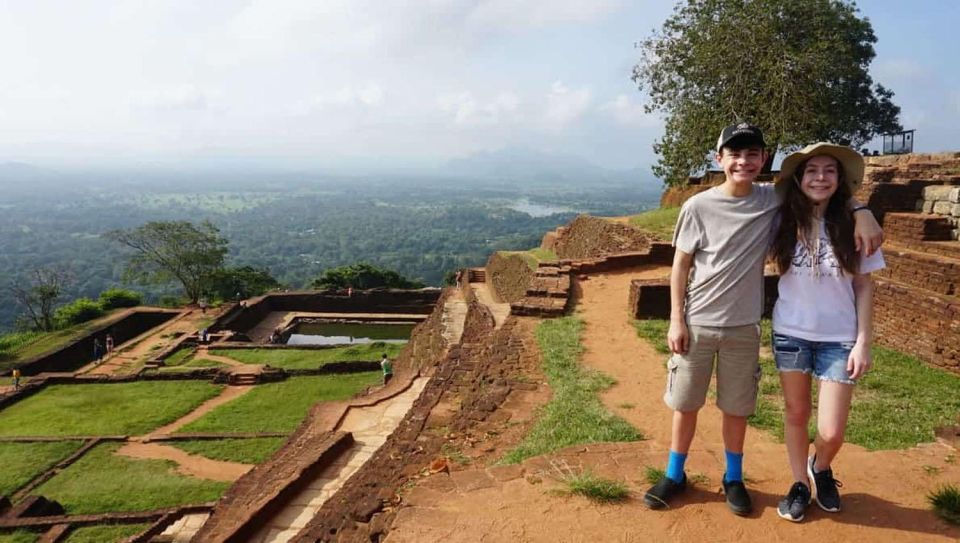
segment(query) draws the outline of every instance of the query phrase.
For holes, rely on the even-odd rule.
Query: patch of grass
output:
[[[662,319],[648,319],[646,320],[634,320],[633,323],[639,336],[649,342],[659,354],[671,354],[666,340],[669,327],[669,321]]]
[[[629,490],[623,482],[602,478],[597,476],[588,471],[584,471],[583,473],[566,478],[565,483],[569,492],[586,497],[592,501],[603,503],[614,503],[623,501],[629,497]]]
[[[960,407],[960,377],[931,367],[915,358],[884,347],[873,346],[874,367],[857,385],[846,433],[846,440],[872,450],[905,448],[935,440],[935,428],[952,424]],[[783,434],[783,401],[778,372],[772,359],[760,359],[762,373],[757,411],[748,419],[751,425],[766,430],[782,440]],[[667,352],[665,338],[669,323],[666,319],[635,321],[638,334],[652,343],[661,352]],[[769,319],[761,322],[762,344],[769,345],[770,335]],[[815,435],[816,415],[811,417],[810,434]],[[815,409],[817,390],[814,383],[812,395]]]
[[[395,359],[399,354],[405,345],[395,343],[374,342],[370,343],[326,349],[218,349],[210,350],[211,354],[228,357],[249,364],[267,364],[273,367],[287,369],[314,369],[322,366],[326,363],[344,361],[379,361],[382,354],[386,353],[389,358]]]
[[[847,440],[871,450],[913,447],[918,443],[934,441],[936,428],[953,424],[960,409],[960,377],[928,366],[916,358],[886,348],[874,346],[873,351],[874,367],[857,385],[847,431]]]
[[[94,435],[140,435],[184,416],[205,401],[219,394],[223,387],[205,382],[183,381],[174,382],[152,381],[140,381],[129,383],[107,384],[53,385],[4,409],[0,414],[0,435],[9,436],[39,435],[44,436]]]
[[[120,524],[114,525],[83,526],[70,531],[64,543],[97,543],[118,542],[144,531],[151,525],[149,524]]]
[[[215,460],[253,464],[258,464],[264,462],[285,442],[287,438],[272,437],[266,438],[175,441],[164,442],[166,444],[178,448],[190,454],[198,455]]]
[[[625,409],[632,409],[636,407],[636,403],[625,402],[623,403],[618,404],[618,407]]]
[[[467,465],[471,463],[472,459],[455,446],[449,443],[444,443],[441,448],[441,453],[460,465]]]
[[[662,208],[647,211],[631,217],[628,224],[648,232],[660,240],[672,240],[673,232],[679,215],[680,207]]]
[[[41,535],[24,529],[19,529],[14,531],[0,533],[0,543],[35,543]]]
[[[79,441],[60,441],[54,442],[20,443],[10,442],[0,443],[0,495],[8,496],[28,482],[34,477],[42,473],[80,448],[83,443]]]
[[[554,262],[558,260],[558,258],[556,254],[553,250],[545,249],[539,247],[537,248],[531,249],[527,252],[530,254],[540,262]]]
[[[58,501],[64,506],[68,514],[91,514],[109,512],[139,511],[214,501],[229,487],[230,483],[206,480],[177,474],[174,470],[176,464],[170,461],[134,459],[113,454],[122,444],[110,443],[96,446],[75,463],[39,487],[36,493]]]
[[[169,367],[180,366],[189,360],[195,354],[195,349],[187,347],[179,349],[169,356],[164,359],[164,365]]]
[[[294,430],[301,422],[312,405],[320,401],[346,400],[366,387],[381,382],[380,371],[359,373],[289,378],[285,381],[259,385],[249,392],[226,404],[222,405],[195,421],[181,428],[178,433],[203,432],[288,432]]]
[[[578,362],[582,349],[580,339],[583,323],[579,319],[568,317],[542,321],[535,332],[543,357],[544,372],[553,391],[553,399],[540,410],[538,420],[528,436],[515,448],[507,453],[501,461],[507,463],[517,463],[525,459],[577,444],[599,442],[637,441],[645,438],[640,432],[620,417],[609,412],[599,400],[598,393],[610,385],[611,379],[597,372],[583,369]]]
[[[939,474],[941,470],[939,467],[931,465],[923,465],[922,468],[927,475],[933,476]]]
[[[960,487],[952,484],[946,484],[928,494],[927,499],[937,516],[950,523],[960,525]]]
[[[666,476],[665,470],[657,468],[650,466],[645,466],[644,471],[644,479],[650,484],[656,484]]]

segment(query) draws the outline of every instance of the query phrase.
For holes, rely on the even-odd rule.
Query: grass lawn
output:
[[[211,354],[228,357],[249,364],[268,364],[273,367],[287,369],[315,369],[329,362],[350,361],[379,361],[382,354],[386,353],[389,358],[395,359],[406,344],[378,342],[371,343],[325,349],[222,349],[210,350]]]
[[[583,324],[579,319],[567,317],[542,321],[536,330],[536,337],[543,356],[544,371],[554,394],[549,404],[542,408],[535,426],[519,445],[507,453],[501,461],[507,463],[518,463],[525,459],[577,444],[599,442],[636,441],[645,438],[639,431],[621,418],[609,412],[599,400],[598,393],[613,384],[610,378],[600,373],[582,368],[578,363],[582,348],[580,337]]]
[[[928,366],[918,359],[893,350],[875,345],[872,350],[874,367],[857,385],[846,433],[846,440],[871,450],[908,448],[920,443],[934,441],[936,428],[953,424],[960,410],[960,377]],[[783,439],[783,401],[778,373],[773,360],[769,358],[760,358],[762,373],[757,411],[748,419],[751,425],[769,431],[780,439]],[[639,335],[652,343],[660,352],[666,352],[665,336],[669,324],[666,320],[635,321]],[[770,321],[765,319],[761,324],[762,331],[761,344],[770,346]],[[811,418],[810,433],[815,436],[815,414]],[[813,396],[815,404],[817,390],[814,385]]]
[[[170,441],[165,444],[178,448],[190,454],[199,455],[216,460],[253,464],[257,464],[265,461],[285,442],[287,438],[269,438],[232,439],[212,440]]]
[[[0,543],[32,543],[38,540],[41,534],[28,531],[28,530],[21,529],[14,531],[0,533]]]
[[[161,373],[182,373],[192,371],[199,368],[221,367],[225,367],[228,365],[221,362],[199,358],[193,358],[181,363],[180,365],[170,366],[163,365],[155,370]]]
[[[223,387],[205,382],[193,381],[164,382],[160,381],[142,381],[131,383],[109,384],[53,385],[4,409],[0,414],[0,435],[9,436],[39,435],[44,436],[143,434],[186,415],[203,402],[219,394]]]
[[[291,432],[298,426],[312,405],[320,401],[344,400],[353,396],[364,388],[381,380],[380,372],[368,372],[291,378],[281,382],[258,385],[254,389],[230,402],[219,407],[197,420],[181,428],[177,433],[206,432]]]
[[[108,512],[142,511],[188,504],[202,503],[217,500],[231,483],[206,480],[177,474],[174,470],[177,465],[172,461],[135,459],[113,454],[122,444],[111,443],[97,446],[68,468],[39,487],[35,493],[59,501],[69,514],[88,514]]]
[[[83,443],[79,441],[60,441],[56,442],[18,443],[11,442],[0,443],[0,495],[8,496],[21,487],[33,478],[46,470],[59,461],[65,458],[80,448]]]
[[[147,529],[151,524],[121,524],[117,525],[107,525],[79,527],[71,531],[65,541],[65,543],[110,543],[122,541],[126,538],[139,533]]]
[[[177,350],[171,355],[164,359],[164,365],[171,367],[183,365],[185,363],[190,359],[196,351],[194,348],[185,347]]]
[[[661,240],[671,240],[673,235],[674,228],[680,211],[680,207],[673,207],[675,208],[657,209],[647,211],[631,217],[629,223],[633,226],[637,227],[654,235]]]

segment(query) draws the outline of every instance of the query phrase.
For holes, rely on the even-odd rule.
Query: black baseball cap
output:
[[[722,148],[729,145],[735,139],[740,147],[756,144],[766,149],[766,146],[762,132],[758,127],[745,122],[742,122],[737,124],[728,126],[723,129],[718,140],[716,151],[721,152]]]

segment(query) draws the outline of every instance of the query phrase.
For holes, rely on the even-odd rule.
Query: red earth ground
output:
[[[643,478],[646,466],[663,467],[669,442],[671,413],[661,400],[665,379],[664,357],[636,335],[626,308],[630,279],[664,276],[664,269],[641,269],[593,275],[583,280],[575,314],[585,322],[583,364],[614,377],[617,383],[601,395],[605,406],[641,430],[648,439],[639,442],[577,446],[515,466],[477,466],[494,458],[482,455],[465,469],[430,475],[405,494],[386,542],[391,543],[437,541],[571,542],[642,541],[960,541],[960,529],[933,516],[926,502],[926,494],[942,483],[960,483],[960,453],[944,443],[928,443],[906,450],[870,452],[856,445],[846,445],[832,466],[843,484],[843,512],[829,515],[812,505],[804,522],[796,524],[778,518],[775,505],[791,483],[784,446],[764,431],[748,430],[744,470],[756,505],[753,515],[738,518],[729,511],[719,490],[724,458],[720,427],[720,413],[711,403],[701,412],[698,431],[687,465],[688,474],[698,481],[667,510],[653,511],[643,506],[642,494],[649,485]],[[580,497],[561,494],[563,476],[584,470],[626,482],[632,494],[629,500],[615,505],[599,505]]]

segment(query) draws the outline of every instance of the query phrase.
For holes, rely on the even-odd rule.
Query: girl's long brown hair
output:
[[[781,207],[781,221],[771,252],[781,274],[785,273],[791,265],[796,248],[799,232],[807,233],[803,236],[806,243],[809,235],[816,236],[820,234],[813,231],[814,216],[812,203],[801,190],[799,186],[809,158],[794,169],[794,179],[782,181],[787,184],[784,201]],[[852,195],[841,163],[837,161],[838,172],[838,186],[828,203],[824,215],[826,227],[835,256],[842,269],[851,275],[858,272],[860,255],[856,250],[854,240],[854,223],[852,214],[848,208],[848,203]],[[808,250],[814,250],[808,246]]]

